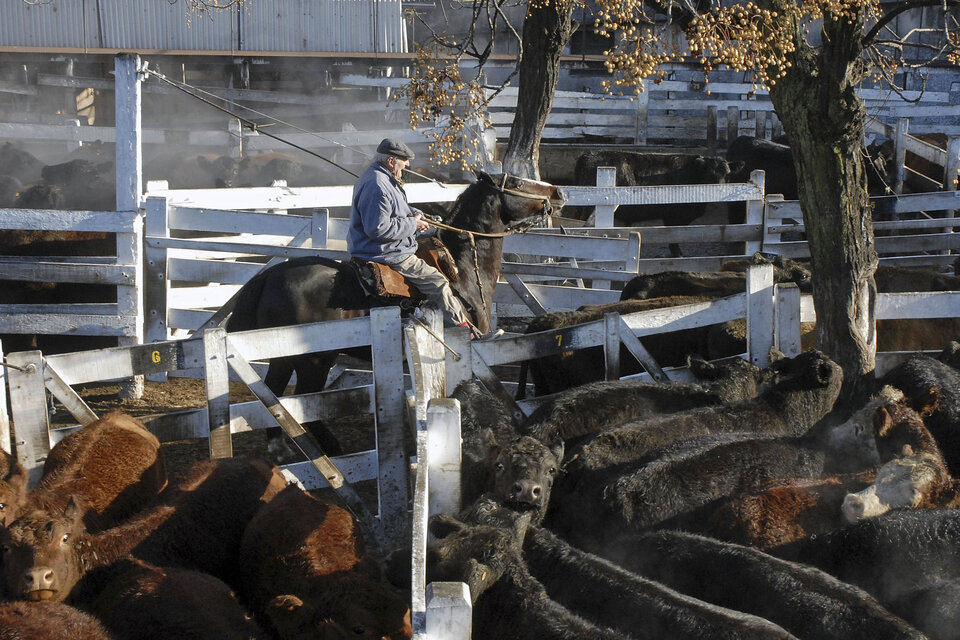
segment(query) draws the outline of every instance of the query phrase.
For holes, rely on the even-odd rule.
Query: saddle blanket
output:
[[[383,297],[422,299],[420,292],[395,270],[385,264],[357,259],[351,259],[364,286],[371,295]],[[450,282],[457,282],[458,270],[448,249],[437,239],[433,236],[420,239],[416,255],[427,263],[441,271]]]

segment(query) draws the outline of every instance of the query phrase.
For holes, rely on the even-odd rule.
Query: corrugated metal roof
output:
[[[86,19],[85,0],[53,0],[37,4],[29,4],[21,1],[13,2],[4,2],[0,8],[0,44],[33,47],[49,47],[82,46],[86,40],[89,27],[95,27],[96,22],[89,24]]]
[[[155,0],[51,0],[36,4],[8,0],[0,4],[0,46],[26,47],[141,50],[295,52],[364,52],[399,53],[407,51],[407,40],[401,0],[256,0],[243,7],[221,11],[188,14],[184,3]]]
[[[240,11],[241,49],[255,51],[274,50],[285,51],[380,52],[398,53],[407,51],[406,31],[400,0],[259,0],[251,3],[248,9]]]
[[[184,3],[150,0],[99,0],[95,5],[93,13],[98,14],[103,34],[102,47],[124,49],[231,50],[237,49],[237,9],[230,9],[221,11],[187,14]],[[256,0],[257,5],[264,0]]]

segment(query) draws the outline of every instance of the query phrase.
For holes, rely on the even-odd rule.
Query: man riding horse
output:
[[[422,212],[409,206],[403,186],[402,173],[415,157],[413,151],[401,141],[385,137],[380,143],[374,160],[354,185],[347,242],[348,251],[353,258],[385,264],[404,277],[432,304],[440,309],[445,323],[449,326],[471,327],[475,336],[479,333],[471,324],[460,300],[455,297],[447,279],[440,271],[415,255],[418,247],[416,235],[430,228]]]

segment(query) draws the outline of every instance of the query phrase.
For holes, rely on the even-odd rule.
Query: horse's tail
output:
[[[257,314],[265,282],[268,275],[267,271],[261,271],[243,285],[237,295],[232,312],[226,324],[227,332],[250,330],[260,328],[258,325]]]

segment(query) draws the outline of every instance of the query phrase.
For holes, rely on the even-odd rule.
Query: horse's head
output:
[[[519,177],[507,173],[490,175],[482,171],[476,171],[478,182],[499,192],[503,205],[500,215],[501,219],[508,229],[525,226],[531,226],[542,219],[551,215],[562,207],[565,199],[560,188],[548,183]]]

